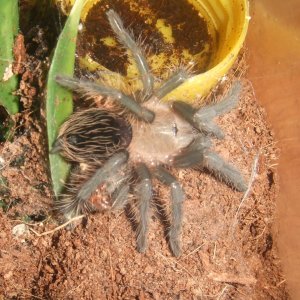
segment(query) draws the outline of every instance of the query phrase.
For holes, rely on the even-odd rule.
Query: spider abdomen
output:
[[[61,151],[63,156],[72,161],[85,163],[92,162],[100,162],[105,159],[117,150],[127,147],[131,140],[132,133],[130,124],[120,116],[111,112],[97,108],[91,108],[84,111],[79,111],[73,114],[62,127],[58,138],[52,152]]]
[[[142,162],[150,166],[162,164],[169,164],[172,162],[172,158],[180,152],[184,148],[188,146],[193,140],[195,135],[193,127],[189,123],[177,116],[168,104],[161,103],[155,99],[148,101],[145,105],[146,107],[155,113],[155,119],[151,124],[139,121],[133,122],[132,127],[132,140],[128,150],[130,154],[130,157],[133,162]]]

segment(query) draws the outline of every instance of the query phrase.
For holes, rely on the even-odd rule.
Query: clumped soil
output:
[[[172,257],[165,237],[164,226],[157,209],[153,206],[148,239],[148,249],[144,255],[136,251],[135,235],[130,221],[124,212],[96,214],[80,220],[79,224],[71,231],[65,227],[55,230],[59,224],[58,217],[51,213],[54,199],[48,174],[46,135],[42,99],[49,54],[47,44],[37,43],[36,47],[19,37],[16,43],[15,54],[18,61],[22,62],[17,69],[21,79],[19,92],[22,100],[22,111],[16,118],[17,124],[13,137],[0,145],[0,227],[0,299],[215,299],[289,299],[276,245],[276,237],[272,230],[278,186],[278,175],[276,169],[278,151],[272,131],[267,123],[264,109],[258,105],[250,82],[243,76],[243,89],[239,107],[218,120],[226,135],[224,140],[214,142],[214,149],[226,160],[236,165],[250,184],[247,195],[235,191],[206,172],[187,170],[174,171],[182,184],[186,194],[182,235],[182,255],[178,258]],[[243,73],[244,63],[238,63],[224,83],[213,94],[218,98],[228,91],[228,83]],[[168,190],[156,185],[156,199],[168,203]],[[36,37],[44,38],[39,27],[36,31]]]
[[[175,58],[183,64],[190,63],[191,57],[198,56],[198,60],[194,61],[194,68],[199,72],[206,70],[214,51],[216,41],[213,41],[206,22],[192,4],[185,0],[169,1],[145,0],[140,0],[138,4],[134,1],[130,0],[104,0],[95,4],[88,13],[81,32],[79,34],[79,43],[78,52],[83,58],[87,54],[94,60],[110,70],[125,75],[129,64],[128,57],[124,48],[119,44],[115,47],[105,44],[104,39],[108,36],[114,36],[105,14],[109,9],[113,9],[121,18],[125,28],[130,28],[130,32],[142,45],[146,45],[145,49],[149,57],[153,55],[170,57],[163,62],[167,69]],[[173,42],[167,41],[158,29],[159,20],[164,20],[165,25],[172,31]],[[153,68],[154,75],[158,75],[163,73],[160,67],[155,67],[154,63]],[[191,56],[188,61],[184,56],[183,52],[187,53]],[[199,55],[202,59],[199,62]]]

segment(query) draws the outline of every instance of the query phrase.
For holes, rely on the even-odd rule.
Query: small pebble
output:
[[[152,267],[148,265],[147,267],[146,265],[146,268],[144,270],[145,273],[148,274],[153,273],[153,268]]]
[[[120,273],[121,275],[125,275],[126,273],[126,269],[122,267],[120,269]]]
[[[25,224],[19,224],[15,226],[12,229],[12,233],[15,237],[19,237],[23,235],[28,233],[29,229],[28,231],[28,226]]]
[[[255,127],[254,129],[257,134],[260,134],[261,133],[261,129],[259,127]]]
[[[7,280],[12,277],[13,273],[14,272],[10,271],[3,276],[5,280]]]

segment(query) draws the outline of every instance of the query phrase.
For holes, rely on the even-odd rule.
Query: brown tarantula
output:
[[[84,95],[105,97],[103,108],[92,108],[76,112],[65,122],[53,147],[52,152],[60,152],[68,160],[82,164],[72,172],[65,193],[56,204],[57,208],[68,218],[84,213],[109,208],[113,210],[125,208],[129,198],[134,196],[137,203],[137,249],[141,252],[145,252],[149,220],[149,212],[153,193],[151,177],[155,177],[161,182],[169,187],[171,201],[170,224],[167,237],[171,250],[175,256],[180,255],[180,235],[182,224],[182,208],[184,193],[177,179],[167,170],[171,168],[205,168],[238,191],[245,191],[246,185],[239,171],[211,150],[210,137],[223,138],[222,130],[213,122],[214,118],[228,112],[237,104],[241,87],[240,83],[236,82],[225,99],[218,103],[197,109],[181,101],[174,101],[170,103],[160,102],[162,98],[188,79],[187,71],[180,69],[158,88],[154,90],[154,80],[142,51],[136,42],[125,28],[119,16],[112,10],[108,10],[107,15],[111,27],[121,44],[132,53],[140,73],[143,89],[137,99],[103,83],[97,83],[60,75],[56,77],[57,82],[64,87]]]

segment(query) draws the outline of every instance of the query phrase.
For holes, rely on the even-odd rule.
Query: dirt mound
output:
[[[1,187],[1,223],[0,288],[1,294],[9,299],[203,299],[288,299],[271,228],[274,216],[275,200],[279,188],[275,165],[278,154],[272,133],[265,121],[264,110],[258,106],[249,83],[244,81],[244,89],[239,108],[222,117],[219,122],[226,134],[225,140],[216,142],[214,148],[227,160],[238,166],[251,185],[247,196],[235,191],[208,174],[190,170],[181,170],[177,174],[187,195],[184,205],[184,223],[182,236],[183,254],[178,259],[171,256],[164,234],[164,229],[159,214],[153,209],[147,254],[140,254],[136,251],[135,236],[129,220],[123,212],[119,214],[98,214],[85,219],[72,231],[65,228],[39,237],[32,230],[42,233],[59,225],[51,215],[52,200],[47,174],[45,154],[42,139],[43,133],[39,126],[30,125],[25,133],[16,136],[12,142],[7,142],[1,146],[1,179],[3,183]],[[168,203],[168,192],[159,186],[157,197]],[[24,233],[16,237],[16,224],[28,224],[20,230]]]

